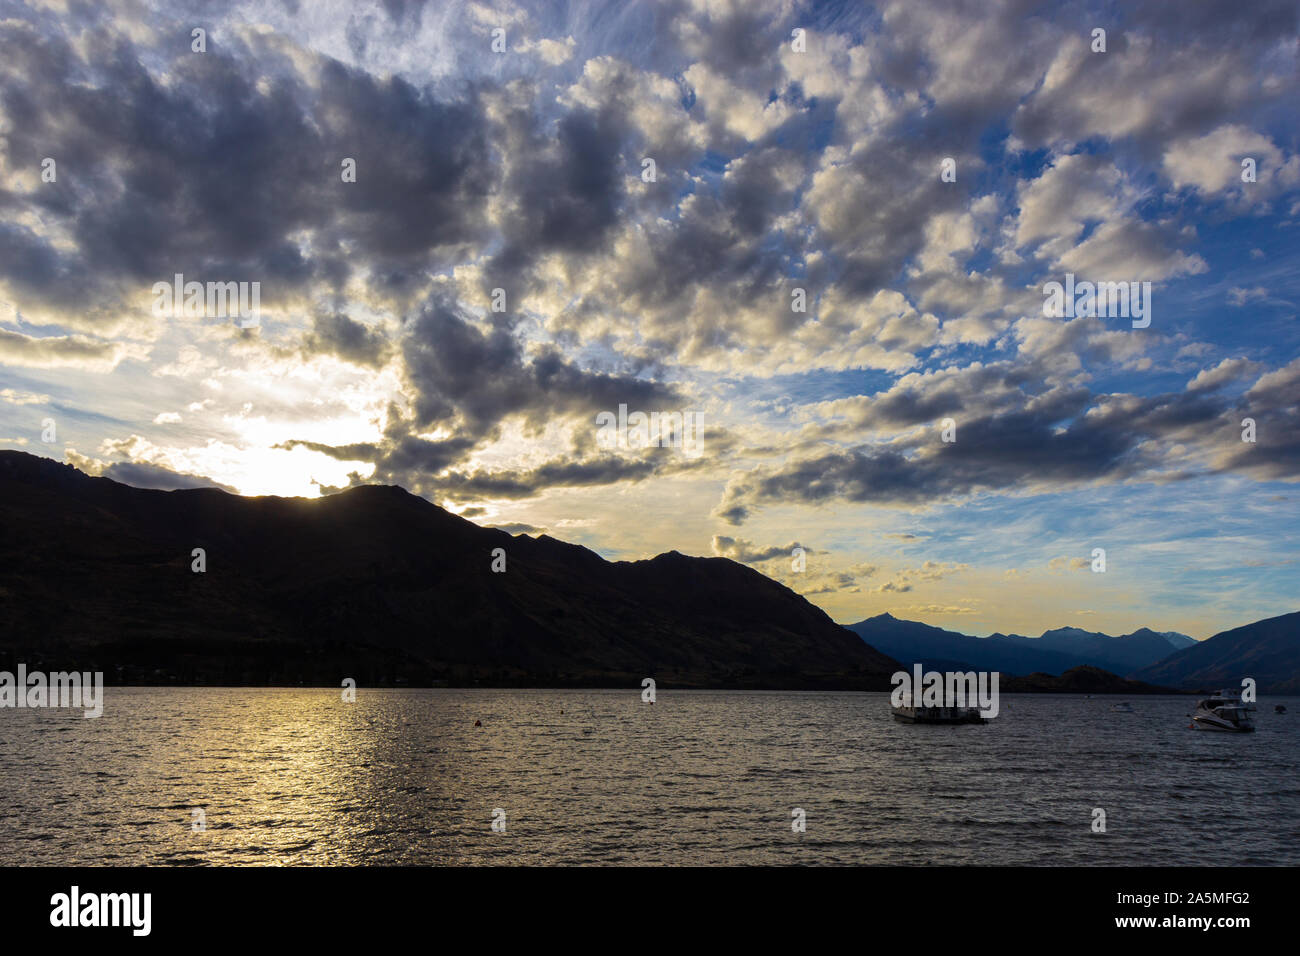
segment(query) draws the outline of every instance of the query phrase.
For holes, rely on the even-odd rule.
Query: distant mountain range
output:
[[[987,670],[1021,675],[1033,673],[1060,674],[1073,667],[1085,665],[1124,675],[1155,663],[1197,642],[1188,636],[1171,632],[1156,632],[1146,628],[1118,637],[1068,627],[1049,630],[1037,638],[997,633],[984,639],[916,622],[901,620],[886,613],[847,626],[869,644],[906,664],[918,661],[937,667],[940,663],[964,669]]]
[[[1239,687],[1242,677],[1252,677],[1264,693],[1300,693],[1300,611],[1226,631],[1201,642],[1175,632],[1157,632],[1147,628],[1116,637],[1075,628],[1057,628],[1035,638],[1000,633],[981,638],[883,614],[847,626],[867,643],[910,667],[917,662],[935,670],[994,670],[1010,675],[1033,675],[1042,690],[1052,683],[1042,679],[1080,668],[1098,669],[1146,683],[1172,688],[1213,690],[1221,687]],[[1077,678],[1092,680],[1096,676],[1085,671]]]
[[[351,676],[359,685],[640,686],[645,676],[672,687],[889,689],[897,663],[870,647],[799,595],[747,566],[722,558],[694,558],[672,552],[642,561],[610,562],[581,546],[483,528],[393,486],[366,486],[318,499],[245,498],[214,489],[144,490],[85,475],[70,466],[18,452],[2,451],[0,469],[0,668],[103,670],[109,683],[334,685]],[[195,548],[205,549],[206,571],[192,571]],[[504,551],[505,572],[493,572],[494,549]]]

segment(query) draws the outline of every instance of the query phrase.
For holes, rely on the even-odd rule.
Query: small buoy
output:
[[[482,726],[481,721],[482,720],[476,720],[474,724],[475,727],[480,727]]]

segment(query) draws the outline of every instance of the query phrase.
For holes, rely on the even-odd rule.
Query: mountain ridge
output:
[[[991,670],[1022,677],[1060,677],[1080,667],[1098,669],[1139,682],[1183,689],[1206,689],[1217,682],[1235,683],[1254,662],[1260,689],[1273,693],[1300,692],[1300,637],[1285,645],[1286,634],[1300,632],[1300,612],[1297,612],[1297,630],[1270,635],[1276,646],[1261,654],[1244,643],[1223,654],[1198,650],[1227,635],[1273,621],[1288,619],[1289,614],[1229,630],[1197,643],[1186,635],[1143,627],[1125,635],[1113,636],[1072,627],[1049,629],[1038,638],[998,633],[982,638],[881,614],[847,626],[872,646],[909,666],[918,662],[937,669]],[[1175,659],[1192,663],[1164,668],[1160,665]],[[1226,646],[1222,640],[1216,646],[1221,652]]]
[[[886,690],[898,663],[867,646],[804,598],[753,569],[725,558],[694,558],[672,552],[637,561],[610,562],[579,544],[480,527],[396,486],[368,485],[316,499],[236,496],[218,489],[142,490],[21,452],[1,451],[0,461],[0,599],[8,625],[0,631],[0,665],[20,661],[104,671],[110,683],[266,684],[333,683],[349,676],[361,683],[527,686],[637,686],[645,676],[669,686]],[[192,572],[194,548],[204,548],[205,572]],[[497,547],[505,551],[505,572],[491,570]]]
[[[1215,691],[1227,687],[1237,688],[1244,677],[1254,678],[1259,692],[1277,694],[1300,694],[1300,611],[1260,620],[1221,632],[1193,647],[1188,647],[1132,675],[1135,679],[1192,689]]]

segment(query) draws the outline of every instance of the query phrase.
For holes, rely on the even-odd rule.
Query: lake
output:
[[[659,691],[656,704],[643,704],[638,687],[625,690],[358,690],[355,704],[330,689],[107,688],[103,718],[83,719],[80,711],[0,709],[0,863],[118,865],[203,864],[704,864],[1030,864],[1035,865],[1300,864],[1300,699],[1263,698],[1253,736],[1188,730],[1193,697],[1130,697],[1134,713],[1116,713],[1108,697],[1002,695],[1000,716],[985,726],[912,726],[892,721],[886,693]],[[791,832],[794,809],[804,810],[806,833]],[[1095,808],[1106,813],[1106,833],[1092,832]]]

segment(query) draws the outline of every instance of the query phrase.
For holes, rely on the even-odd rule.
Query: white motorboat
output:
[[[1228,691],[1220,691],[1219,693],[1200,701],[1192,715],[1192,727],[1201,730],[1227,732],[1253,732],[1255,728],[1250,712],[1256,710],[1253,704],[1243,702],[1240,696]]]
[[[1112,706],[1112,711],[1120,713],[1134,713],[1133,709],[1130,703],[1126,702],[1118,702]]]

